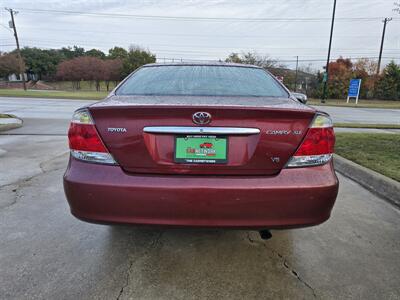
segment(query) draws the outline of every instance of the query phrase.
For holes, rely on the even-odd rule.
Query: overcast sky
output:
[[[313,62],[313,67],[318,68],[322,66],[327,52],[333,0],[251,0],[247,1],[231,0],[200,0],[180,1],[166,0],[156,1],[146,0],[126,1],[62,0],[48,1],[2,0],[1,4],[0,51],[9,51],[13,49],[14,40],[11,32],[4,27],[8,27],[9,15],[2,7],[13,7],[20,12],[16,17],[16,23],[22,46],[49,48],[77,45],[86,49],[97,48],[106,52],[115,45],[127,48],[132,44],[139,45],[154,52],[161,61],[165,58],[214,60],[223,59],[231,52],[253,51],[282,60],[288,65],[293,65],[293,61],[298,54],[302,66]],[[385,62],[394,57],[400,63],[400,15],[393,11],[395,0],[337,0],[336,20],[333,40],[332,57],[378,57],[383,23],[381,17],[394,17],[387,27],[384,51]],[[81,12],[82,14],[68,13],[64,11]],[[160,18],[159,16],[176,17],[180,18]],[[36,10],[54,10],[59,12],[40,11]]]

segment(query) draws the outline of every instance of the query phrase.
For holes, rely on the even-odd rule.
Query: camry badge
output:
[[[203,125],[207,124],[211,122],[211,114],[210,114],[207,112],[197,112],[193,114],[192,119],[195,124],[199,125]]]
[[[267,130],[266,133],[268,135],[287,135],[291,134],[296,135],[301,135],[302,133],[302,131],[300,130]]]

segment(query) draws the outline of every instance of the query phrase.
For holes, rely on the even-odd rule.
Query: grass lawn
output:
[[[334,127],[337,128],[365,128],[384,129],[400,129],[400,124],[380,124],[362,123],[334,123]]]
[[[363,166],[371,169],[382,174],[398,181],[400,181],[400,134],[361,133],[336,133],[336,138],[335,153],[336,153]]]
[[[11,118],[12,116],[8,114],[4,114],[0,113],[0,118]]]
[[[62,91],[48,90],[50,91],[44,90],[27,90],[27,91],[15,89],[0,89],[0,96],[21,97],[26,97],[49,98],[54,98],[73,99],[96,100],[104,99],[108,94],[108,92],[102,91],[98,92],[94,91]]]
[[[356,100],[351,100],[350,103],[346,103],[346,99],[328,99],[323,105],[320,100],[321,99],[309,99],[307,103],[307,104],[312,105],[316,105],[316,106],[320,105],[331,106],[352,107],[365,108],[377,108],[400,109],[400,101],[382,100],[359,100],[358,104],[356,106],[355,101]]]
[[[73,91],[73,85],[71,81],[63,81],[47,82],[43,82],[57,90],[64,91]],[[80,84],[81,91],[96,91],[94,82],[86,81],[81,81]],[[105,82],[101,81],[100,84],[100,90],[105,92],[106,91],[106,87]],[[115,82],[110,82],[109,86],[110,92],[115,86]]]

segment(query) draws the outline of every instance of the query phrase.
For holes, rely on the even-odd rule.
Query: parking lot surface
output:
[[[37,130],[24,126],[29,132],[0,136],[0,165],[0,299],[315,299],[400,299],[399,275],[400,271],[400,211],[349,179],[339,175],[340,185],[339,195],[330,220],[320,226],[303,229],[272,231],[273,239],[266,241],[261,240],[257,232],[245,230],[177,229],[95,225],[82,222],[71,216],[63,193],[62,178],[68,159],[68,151],[65,133],[50,134],[60,118],[49,118],[42,122],[42,129]]]

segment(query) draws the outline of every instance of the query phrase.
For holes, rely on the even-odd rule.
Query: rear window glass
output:
[[[145,67],[139,70],[135,73],[117,89],[116,94],[119,95],[178,95],[201,96],[258,96],[281,97],[288,97],[288,94],[273,77],[262,69],[242,67],[212,66],[158,66],[156,67]]]

